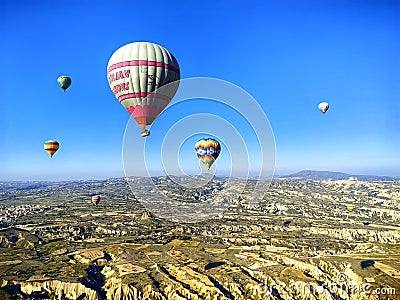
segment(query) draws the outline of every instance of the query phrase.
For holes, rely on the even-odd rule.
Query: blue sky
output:
[[[224,79],[243,88],[259,102],[271,124],[276,143],[276,174],[285,174],[305,169],[341,171],[357,174],[400,175],[400,1],[370,1],[192,1],[69,1],[63,5],[56,1],[17,1],[5,0],[0,3],[0,26],[2,33],[0,87],[0,180],[58,180],[117,177],[124,176],[121,157],[123,136],[129,116],[109,89],[105,68],[112,53],[124,44],[136,41],[148,41],[158,43],[172,52],[179,62],[182,78],[202,76]],[[160,116],[159,126],[172,123],[187,113],[205,112],[207,108],[188,103],[186,108]],[[58,139],[62,147],[51,160],[43,149],[43,142],[48,139]],[[64,94],[55,81],[60,74],[72,77],[72,86]],[[328,101],[331,107],[325,116],[316,109],[319,101]],[[189,156],[185,145],[182,149],[182,162],[190,163]],[[220,169],[229,168],[229,159],[221,156]],[[254,148],[250,139],[248,148]],[[224,115],[232,114],[220,111]]]

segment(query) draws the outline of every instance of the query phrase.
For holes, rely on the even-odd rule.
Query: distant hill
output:
[[[396,180],[395,178],[387,176],[365,175],[355,175],[339,172],[325,171],[307,170],[303,170],[293,174],[288,175],[280,176],[280,178],[299,178],[303,179],[322,180],[326,179],[339,180],[345,180],[350,178],[348,177],[355,177],[359,180],[372,181],[387,181]]]

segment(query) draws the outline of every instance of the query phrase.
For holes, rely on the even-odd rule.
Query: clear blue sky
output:
[[[182,78],[201,76],[221,78],[242,87],[256,99],[264,110],[271,124],[276,139],[276,173],[285,174],[305,169],[341,171],[357,174],[400,175],[400,1],[370,1],[155,1],[21,1],[3,0],[0,4],[0,14],[2,71],[0,77],[0,180],[62,180],[82,178],[103,178],[123,176],[121,156],[123,135],[129,116],[109,89],[106,76],[106,68],[109,58],[116,49],[129,42],[148,41],[160,44],[172,52],[180,64]],[[60,140],[61,148],[51,160],[43,149],[43,142],[48,139]],[[60,74],[72,77],[72,86],[64,94],[55,81]],[[328,101],[331,107],[325,116],[316,109],[319,101]],[[170,112],[166,115],[165,124],[173,123],[174,114]],[[188,113],[197,113],[196,105],[187,105]],[[198,112],[205,112],[206,108],[202,107]]]

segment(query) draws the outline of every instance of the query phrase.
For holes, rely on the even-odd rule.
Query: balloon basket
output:
[[[141,134],[142,137],[146,137],[150,135],[150,131],[146,130],[144,130]]]

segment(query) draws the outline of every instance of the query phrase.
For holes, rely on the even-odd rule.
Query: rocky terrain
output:
[[[269,189],[256,205],[249,204],[255,181],[237,183],[238,191],[226,187],[226,180],[215,178],[204,188],[187,189],[178,184],[173,186],[168,178],[155,178],[156,187],[186,202],[226,199],[227,208],[222,217],[215,216],[197,223],[178,223],[159,218],[156,211],[149,211],[137,200],[124,179],[96,181],[49,183],[0,183],[0,212],[4,213],[1,223],[0,240],[0,299],[271,299],[400,299],[400,181],[361,181],[354,178],[339,180],[324,180],[285,178],[274,180]],[[91,204],[90,199],[92,194],[102,194],[102,199],[98,207]],[[347,209],[348,203],[356,206],[352,212]],[[11,217],[14,210],[19,213]]]

